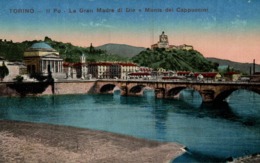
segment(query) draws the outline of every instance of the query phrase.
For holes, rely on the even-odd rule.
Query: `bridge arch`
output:
[[[107,84],[103,85],[100,89],[100,93],[113,93],[114,90],[116,86],[115,84]]]
[[[173,97],[177,95],[183,90],[187,88],[187,87],[182,86],[180,87],[176,87],[172,88],[168,91],[166,95],[168,96],[166,97]]]
[[[239,90],[237,89],[230,89],[223,91],[216,95],[214,102],[215,101],[223,101],[229,97],[234,91]]]
[[[181,92],[181,91],[185,90],[189,91],[189,92],[192,96],[193,98],[194,93],[197,92],[199,94],[200,98],[203,98],[202,94],[203,93],[195,88],[189,87],[180,86],[182,87],[176,87],[169,90],[166,95],[168,96],[166,97],[173,98],[177,98],[181,97],[179,96]]]
[[[147,86],[143,85],[135,85],[137,86],[133,86],[129,91],[129,93],[141,93],[143,89],[144,88]]]
[[[216,95],[215,100],[216,101],[223,101],[229,97],[232,93],[238,90],[245,90],[260,94],[260,91],[256,89],[241,88],[232,88],[234,89],[230,89],[223,91]]]
[[[145,95],[145,93],[152,91],[154,92],[154,96],[155,94],[155,89],[151,87],[147,86],[143,87],[143,89],[141,90],[141,94],[144,95]]]

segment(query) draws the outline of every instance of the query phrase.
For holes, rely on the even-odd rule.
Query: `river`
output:
[[[230,157],[238,157],[256,153],[260,153],[260,95],[255,93],[244,90],[240,90],[233,92],[226,102],[215,104],[202,104],[202,100],[198,92],[191,90],[183,90],[177,99],[155,99],[153,91],[145,91],[143,97],[126,97],[120,96],[120,92],[115,92],[114,95],[71,95],[53,96],[31,97],[20,98],[18,97],[0,97],[0,119],[11,120],[64,125],[90,129],[101,130],[154,140],[172,142],[177,142],[187,146],[187,153],[177,158],[174,162],[221,162]]]

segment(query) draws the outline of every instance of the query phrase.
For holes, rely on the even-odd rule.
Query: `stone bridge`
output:
[[[97,80],[94,89],[94,93],[112,93],[116,90],[121,90],[121,95],[126,96],[142,96],[144,89],[154,89],[156,98],[173,98],[180,93],[180,91],[187,88],[192,89],[199,92],[202,98],[203,102],[207,102],[222,101],[226,99],[232,92],[241,89],[243,89],[255,92],[260,94],[260,83],[246,82],[209,82],[187,81],[182,82],[160,81],[154,81],[144,80],[140,81],[130,80]]]

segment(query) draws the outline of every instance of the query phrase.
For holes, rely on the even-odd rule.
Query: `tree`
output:
[[[44,41],[45,42],[52,42],[52,39],[47,36],[45,36]]]
[[[5,61],[4,63],[3,61],[2,66],[0,66],[0,81],[3,81],[4,77],[8,75],[9,73],[9,71],[5,64]]]

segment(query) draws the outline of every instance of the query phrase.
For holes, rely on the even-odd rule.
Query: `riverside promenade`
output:
[[[112,163],[160,163],[169,162],[185,152],[182,145],[175,143],[164,143],[153,141],[149,141],[144,139],[140,139],[128,136],[99,131],[63,126],[34,123],[0,120],[0,162],[10,163],[11,162],[25,162],[29,163],[42,162],[55,163],[60,162],[67,163],[103,163],[101,162]]]

